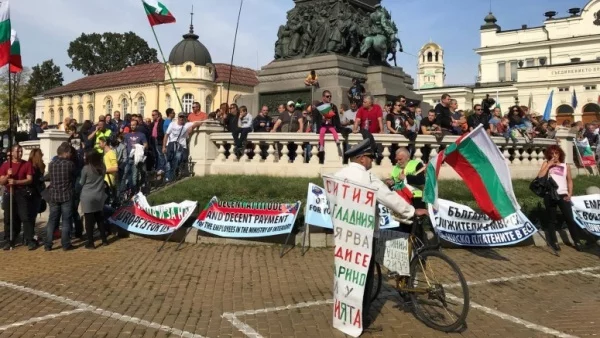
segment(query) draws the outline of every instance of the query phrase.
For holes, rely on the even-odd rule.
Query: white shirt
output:
[[[567,176],[567,168],[565,163],[554,166],[549,169],[549,176],[556,182],[557,186],[557,193],[560,195],[568,195]]]
[[[239,128],[251,128],[252,126],[252,124],[253,118],[251,114],[247,113],[242,119],[241,117],[238,121],[238,124]]]
[[[341,122],[344,123],[348,123],[352,120],[353,122],[356,118],[357,111],[353,111],[350,109],[344,112],[343,113],[343,114]],[[353,129],[353,124],[350,124],[344,127],[347,128],[351,130]]]
[[[172,142],[178,141],[183,148],[187,148],[186,138],[187,140],[187,134],[189,130],[192,126],[194,122],[188,122],[183,125],[181,125],[176,122],[171,122],[168,127],[166,133],[168,137],[167,145]]]
[[[348,166],[343,168],[333,175],[338,178],[347,179],[351,181],[365,185],[377,190],[376,195],[377,201],[390,209],[400,216],[402,220],[407,221],[414,217],[415,210],[413,206],[408,203],[396,193],[390,190],[388,186],[378,178],[367,171],[365,167],[357,163],[350,163]]]

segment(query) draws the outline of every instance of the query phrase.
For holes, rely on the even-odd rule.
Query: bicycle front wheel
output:
[[[444,332],[454,332],[465,324],[469,309],[469,296],[468,287],[464,277],[457,264],[446,255],[438,251],[428,250],[414,256],[410,264],[410,278],[408,286],[415,316],[429,327]]]

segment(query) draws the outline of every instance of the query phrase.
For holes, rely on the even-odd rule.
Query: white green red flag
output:
[[[328,119],[333,117],[335,114],[333,110],[333,106],[329,103],[322,103],[321,105],[317,106],[317,109],[322,116]]]
[[[581,165],[584,167],[592,167],[596,166],[595,155],[591,147],[587,138],[582,138],[584,139],[575,142],[579,153],[581,158]]]
[[[177,22],[175,18],[167,8],[166,6],[156,0],[142,0],[144,8],[151,26],[152,26]]]
[[[11,30],[11,36],[10,61],[10,73],[20,73],[23,69],[22,63],[21,56],[20,42],[18,38],[15,30]]]
[[[486,214],[493,220],[501,220],[519,211],[520,207],[514,194],[510,172],[503,155],[481,125],[470,133],[460,138],[446,149],[443,154],[436,155],[443,156],[443,161],[456,171],[470,190],[482,213]],[[429,163],[434,166],[427,170],[425,193],[425,201],[434,205],[437,200],[437,175],[439,171],[440,159],[437,157]]]
[[[11,26],[9,4],[9,0],[0,1],[0,67],[4,67],[8,64],[10,59],[11,39]]]
[[[438,208],[438,179],[440,168],[444,161],[444,152],[439,153],[430,160],[426,169],[426,178],[423,199],[423,201],[432,205],[435,210],[439,209]]]
[[[416,189],[410,185],[405,181],[407,180],[402,180],[394,185],[393,188],[394,191],[408,203],[411,204],[413,203],[414,193],[412,192]]]

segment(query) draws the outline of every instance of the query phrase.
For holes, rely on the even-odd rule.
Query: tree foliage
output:
[[[63,85],[63,74],[59,66],[55,65],[52,59],[46,61],[31,68],[32,70],[28,85],[28,90],[32,96],[36,96],[46,91]]]
[[[30,118],[30,115],[35,113],[35,101],[29,92],[27,84],[31,74],[29,69],[25,68],[21,73],[11,74],[11,79],[12,87],[11,89],[13,109],[15,116],[21,119]],[[0,130],[6,130],[8,126],[9,117],[9,97],[8,74],[3,74],[0,78]]]
[[[71,63],[66,66],[72,70],[79,70],[86,76],[122,70],[130,66],[158,62],[157,51],[149,46],[146,41],[134,33],[130,32],[124,34],[107,32],[102,34],[95,33],[82,35],[70,43],[68,50],[68,54],[71,59]]]

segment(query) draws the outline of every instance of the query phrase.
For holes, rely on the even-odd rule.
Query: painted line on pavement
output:
[[[27,320],[21,321],[6,325],[0,326],[0,331],[4,331],[13,328],[22,326],[36,323],[61,317],[83,312],[87,312],[87,309],[74,309],[76,310],[64,311],[59,313],[51,314],[39,317],[34,317]]]
[[[580,271],[579,273],[586,276],[592,276],[590,277],[600,278],[600,274],[596,274],[586,271]]]
[[[524,320],[502,312],[484,306],[474,302],[470,301],[470,307],[484,312],[488,314],[496,316],[504,320],[518,324],[522,325],[530,329],[538,331],[549,335],[553,335],[560,338],[578,338],[577,336],[571,335],[558,331],[554,329],[543,326]],[[445,295],[450,299],[463,303],[463,299],[454,296],[450,294]]]
[[[261,335],[255,330],[250,326],[244,322],[238,319],[234,314],[230,313],[224,313],[221,317],[226,319],[237,329],[241,332],[248,337],[255,338],[265,338]]]
[[[475,286],[485,284],[497,283],[506,282],[510,282],[520,280],[532,279],[536,278],[552,276],[565,275],[579,273],[589,273],[589,271],[593,271],[600,270],[600,265],[595,267],[589,267],[577,269],[552,271],[541,273],[518,275],[519,276],[503,277],[495,278],[484,280],[479,281],[467,282],[467,286]],[[455,283],[453,284],[445,284],[444,287],[449,288],[453,288],[460,287],[460,283]]]
[[[170,327],[168,326],[134,317],[129,316],[107,310],[85,303],[49,293],[44,291],[34,289],[7,282],[0,281],[0,287],[4,287],[15,290],[31,294],[75,307],[77,310],[88,311],[101,316],[139,325],[158,330],[181,337],[192,338],[208,338],[197,334]]]

